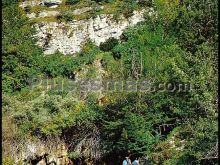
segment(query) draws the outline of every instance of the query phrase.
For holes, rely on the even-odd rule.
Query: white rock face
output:
[[[37,140],[34,141],[28,140],[20,142],[20,143],[15,141],[8,149],[10,151],[11,155],[14,159],[16,163],[14,164],[19,164],[19,162],[23,162],[25,159],[30,160],[34,158],[36,158],[36,156],[43,156],[44,154],[48,154],[48,156],[47,157],[49,162],[50,162],[54,161],[57,165],[61,165],[65,160],[64,159],[68,160],[67,154],[68,150],[64,141],[62,141],[59,139],[51,139],[51,141],[43,141]],[[41,161],[36,164],[40,165],[46,165],[46,163],[44,159],[41,160]]]
[[[52,54],[58,51],[64,54],[73,54],[80,51],[83,43],[90,39],[95,42],[96,45],[99,46],[101,42],[104,42],[111,37],[118,39],[126,28],[134,25],[144,20],[144,14],[145,10],[140,11],[134,11],[133,16],[127,19],[121,17],[119,22],[113,21],[113,16],[104,14],[96,16],[95,18],[91,18],[87,20],[82,20],[78,21],[74,20],[71,22],[66,23],[50,22],[44,22],[35,24],[37,31],[36,36],[38,40],[38,45],[44,49],[44,54]]]

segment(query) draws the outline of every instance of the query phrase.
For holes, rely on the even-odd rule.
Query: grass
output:
[[[36,18],[30,21],[35,23],[46,22],[57,22],[57,18],[55,17],[46,17],[42,18]]]

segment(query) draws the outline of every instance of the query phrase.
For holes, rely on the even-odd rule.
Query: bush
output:
[[[31,6],[29,5],[24,8],[25,12],[30,13],[31,10]]]
[[[131,7],[127,7],[129,8],[125,8],[123,11],[123,15],[126,17],[124,18],[128,18],[132,16],[133,14],[133,9]]]
[[[145,6],[150,6],[150,8],[153,4],[152,0],[139,0],[138,3],[139,5],[144,7]]]
[[[2,160],[4,165],[14,165],[15,163],[14,159],[10,156],[5,156],[5,158],[4,156]],[[19,162],[18,165],[21,165],[23,163]]]
[[[121,54],[120,51],[116,51],[118,50],[112,52],[113,54],[114,59],[116,60],[121,58]]]
[[[48,75],[50,77],[55,77],[60,76],[69,77],[74,76],[73,73],[77,68],[78,67],[77,62],[72,56],[63,56],[62,54],[58,53],[55,54],[50,56],[48,56],[44,57],[42,63],[42,71]]]
[[[65,4],[66,3],[68,5],[73,5],[81,1],[79,0],[66,0]]]
[[[189,51],[193,53],[194,53],[199,49],[199,45],[201,45],[206,42],[211,43],[217,43],[218,37],[217,33],[218,33],[217,29],[218,25],[218,1],[216,0],[211,1],[207,0],[203,1],[203,3],[202,4],[200,0],[197,0],[193,1],[184,1],[181,7],[178,12],[180,12],[178,14],[173,21],[168,28],[174,32],[178,39],[178,43]]]
[[[3,9],[3,32],[2,30],[4,36],[2,40],[2,61],[3,65],[2,68],[4,71],[2,75],[2,79],[3,83],[2,87],[4,92],[10,92],[19,91],[23,88],[27,87],[28,83],[28,78],[33,75],[37,75],[39,71],[37,66],[38,64],[38,60],[41,58],[42,50],[37,47],[33,38],[35,31],[30,25],[27,18],[22,13],[17,4],[12,3],[14,1],[10,1],[11,5],[6,3]]]
[[[104,51],[109,51],[113,49],[118,43],[118,40],[112,37],[110,38],[105,42],[100,44],[100,49]]]
[[[58,20],[62,22],[68,22],[72,21],[73,18],[72,17],[70,14],[63,12],[62,12],[55,18]]]
[[[137,5],[136,1],[132,0],[125,0],[123,3],[121,10],[120,8],[121,12],[122,14],[123,12],[124,17],[127,18],[131,17],[133,14],[133,12],[137,6]]]

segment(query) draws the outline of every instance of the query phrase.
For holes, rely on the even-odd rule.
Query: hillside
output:
[[[25,164],[46,165],[50,164],[65,165],[114,165],[121,164],[127,155],[132,161],[138,157],[140,165],[149,164],[177,165],[194,164],[217,164],[218,158],[217,148],[218,144],[218,109],[217,84],[218,36],[217,31],[218,5],[217,0],[192,1],[186,0],[60,0],[3,0],[2,64],[2,97],[3,165]]]

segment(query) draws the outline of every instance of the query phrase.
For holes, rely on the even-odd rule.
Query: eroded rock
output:
[[[64,54],[73,54],[79,52],[83,43],[84,43],[89,39],[91,40],[98,46],[103,42],[112,37],[118,39],[126,28],[134,25],[139,22],[144,21],[144,15],[145,9],[140,11],[134,11],[133,16],[127,19],[122,16],[118,19],[121,20],[117,22],[113,19],[113,15],[102,14],[90,19],[76,21],[76,20],[67,23],[61,22],[63,23],[53,22],[44,22],[35,24],[37,31],[36,36],[38,40],[38,45],[44,49],[44,54],[52,54],[58,51]],[[50,35],[50,39],[48,41],[48,35]]]

